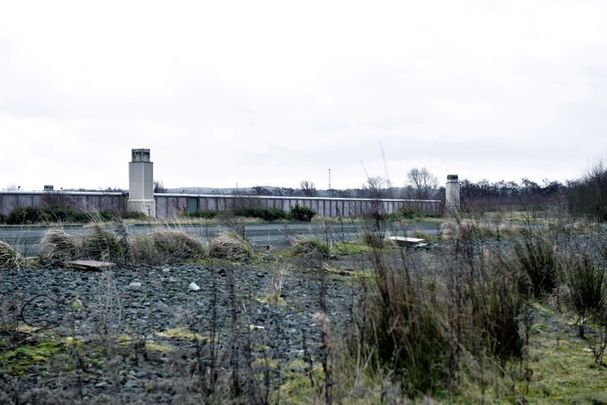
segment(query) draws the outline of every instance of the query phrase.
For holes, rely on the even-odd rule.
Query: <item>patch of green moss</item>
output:
[[[167,353],[175,351],[175,347],[171,345],[165,343],[150,341],[146,341],[145,344],[145,349],[150,352]]]
[[[370,253],[372,250],[369,246],[364,244],[353,242],[339,242],[334,245],[334,250],[337,255],[342,255],[342,256],[362,254]]]
[[[177,339],[191,341],[210,341],[209,337],[200,334],[190,330],[184,327],[176,327],[178,328],[173,328],[165,330],[166,331],[156,332],[156,335],[162,337],[173,339]]]
[[[275,293],[271,293],[264,296],[259,299],[259,303],[260,302],[264,304],[279,306],[283,306],[287,304],[284,298],[280,295]]]
[[[274,394],[280,396],[280,398],[288,398],[288,402],[294,404],[303,404],[314,403],[317,396],[317,385],[323,381],[323,372],[320,366],[314,367],[311,373],[311,377],[305,370],[308,364],[302,364],[303,362],[296,360],[297,364],[289,363],[285,368],[284,381],[278,389],[279,392]],[[298,366],[305,366],[303,369]]]
[[[0,370],[4,371],[10,374],[17,375],[24,375],[35,363],[44,363],[65,350],[64,342],[53,340],[44,340],[42,341],[23,345],[11,350],[0,353]]]

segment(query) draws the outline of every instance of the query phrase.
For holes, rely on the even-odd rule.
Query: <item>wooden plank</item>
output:
[[[69,261],[64,263],[65,267],[70,268],[75,270],[98,271],[106,270],[111,268],[115,266],[115,263],[98,261],[92,260],[75,260]]]
[[[395,242],[400,246],[416,246],[425,242],[425,240],[420,238],[406,237],[394,236],[388,237],[388,239]]]

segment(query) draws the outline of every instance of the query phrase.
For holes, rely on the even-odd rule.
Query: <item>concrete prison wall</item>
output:
[[[378,200],[354,198],[305,197],[283,196],[246,196],[222,195],[172,194],[155,194],[157,218],[170,218],[178,216],[180,212],[211,211],[221,211],[233,209],[252,208],[267,208],[280,209],[287,212],[296,205],[304,206],[313,209],[319,216],[334,217],[350,217],[359,216],[378,209],[388,214],[396,212],[403,207],[419,213],[434,214],[442,214],[443,203],[439,200],[387,199]]]
[[[24,207],[34,207],[41,208],[55,206],[67,206],[79,209],[88,212],[98,211],[126,212],[126,203],[128,196],[127,194],[118,192],[0,192],[0,214],[4,215],[8,215],[17,208]]]
[[[319,216],[334,217],[353,217],[377,210],[388,214],[393,213],[402,208],[406,208],[418,213],[433,214],[442,214],[443,203],[439,200],[387,199],[378,200],[355,198],[297,197],[289,196],[248,196],[224,195],[171,194],[160,193],[154,195],[156,206],[156,218],[167,219],[177,217],[180,213],[206,210],[215,211],[248,208],[269,208],[280,209],[288,213],[295,204],[313,209]],[[112,192],[56,192],[0,192],[0,214],[8,215],[15,209],[21,207],[32,207],[69,206],[85,211],[108,211],[126,213],[127,207],[128,193]]]

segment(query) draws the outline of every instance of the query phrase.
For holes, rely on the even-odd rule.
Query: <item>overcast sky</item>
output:
[[[359,187],[368,176],[389,176],[394,185],[404,185],[409,168],[425,166],[443,181],[450,172],[472,180],[574,179],[606,155],[607,136],[607,2],[586,0],[348,1],[115,1],[2,1],[0,8],[0,189],[13,185],[40,190],[45,183],[61,187],[128,187],[128,164],[131,148],[150,148],[156,176],[168,187],[201,186],[223,187],[265,185],[297,187],[304,178],[326,189],[330,167],[334,188]]]

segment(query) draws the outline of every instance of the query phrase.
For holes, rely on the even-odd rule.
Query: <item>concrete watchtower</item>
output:
[[[445,191],[445,208],[448,213],[457,213],[460,208],[460,199],[461,201],[460,192],[460,185],[458,175],[452,174],[447,176],[447,181]]]
[[[129,164],[129,197],[127,205],[128,212],[140,212],[151,217],[156,217],[156,208],[154,196],[153,171],[153,164],[150,160],[150,149],[132,149],[132,160]]]

